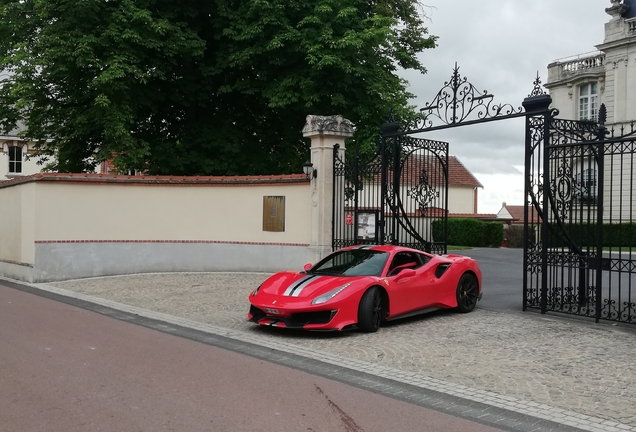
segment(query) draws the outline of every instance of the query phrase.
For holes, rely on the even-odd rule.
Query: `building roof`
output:
[[[18,134],[26,129],[25,125],[21,122],[18,122],[15,129],[11,130],[6,133],[0,133],[0,139],[21,140],[21,138],[18,138]]]
[[[503,206],[502,210],[507,212],[512,218],[513,220],[522,221],[523,221],[524,217],[524,206],[522,205],[517,205],[515,206],[511,205],[509,206]]]
[[[449,186],[456,186],[479,187],[483,189],[483,186],[465,166],[459,160],[456,156],[449,156]]]
[[[423,183],[443,185],[445,182],[441,166],[436,156],[430,155],[426,155],[410,154],[405,161],[402,170],[400,181],[404,184],[416,184]],[[477,188],[478,187],[483,188],[483,186],[475,177],[459,160],[456,156],[448,156],[448,166],[449,186]],[[393,174],[390,170],[387,178],[392,179]],[[423,175],[426,175],[426,180],[421,179]],[[376,180],[379,181],[379,173]]]
[[[508,205],[504,202],[502,205],[502,207],[496,216],[497,220],[508,221],[512,223],[516,223],[521,224],[524,222],[524,205]],[[536,223],[540,222],[540,219],[538,213],[535,208],[531,207],[530,209],[530,216],[531,218],[530,223]]]

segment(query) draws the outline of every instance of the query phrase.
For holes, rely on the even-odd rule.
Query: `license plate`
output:
[[[278,309],[269,308],[265,308],[265,312],[270,314],[279,315],[280,313]]]

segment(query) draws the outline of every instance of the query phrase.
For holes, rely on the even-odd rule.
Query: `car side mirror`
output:
[[[313,267],[311,263],[308,263],[303,266],[304,271],[308,271]]]
[[[404,269],[396,276],[395,280],[396,282],[402,279],[414,276],[416,272],[415,271],[415,270],[407,268],[408,269]]]

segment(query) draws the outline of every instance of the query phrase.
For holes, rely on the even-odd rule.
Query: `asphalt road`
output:
[[[523,305],[523,249],[478,248],[458,251],[449,251],[449,253],[455,253],[468,256],[477,260],[482,272],[482,283],[484,290],[482,299],[479,303],[479,308],[503,312],[521,312]]]
[[[136,325],[73,306],[0,285],[0,432],[145,431],[225,431],[334,432],[415,431],[430,432],[447,431],[495,432],[495,429],[286,367]]]

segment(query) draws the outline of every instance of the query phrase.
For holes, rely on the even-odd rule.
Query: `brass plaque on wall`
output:
[[[263,231],[280,232],[285,231],[285,196],[263,196]]]

